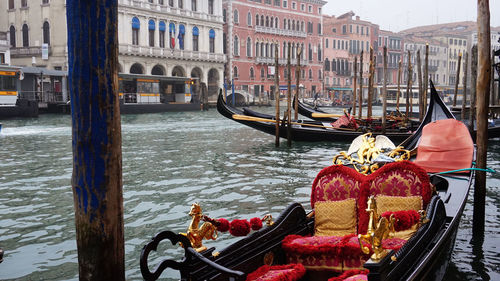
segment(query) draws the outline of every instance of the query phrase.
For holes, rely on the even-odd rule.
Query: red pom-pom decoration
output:
[[[228,220],[223,218],[219,218],[221,219],[217,219],[218,224],[217,225],[217,230],[221,232],[227,232],[230,228],[230,224]]]
[[[396,219],[395,225],[395,229],[396,231],[400,231],[409,229],[420,220],[420,216],[417,211],[413,210],[407,210],[409,211],[385,212],[380,216],[388,218],[389,219],[391,214],[394,214],[394,218]]]
[[[256,231],[262,228],[263,224],[262,225],[262,220],[260,218],[256,217],[255,217],[251,219],[250,220],[251,229],[255,231]]]
[[[250,231],[250,223],[246,220],[241,220],[235,219],[230,223],[230,227],[229,232],[234,236],[246,236]]]

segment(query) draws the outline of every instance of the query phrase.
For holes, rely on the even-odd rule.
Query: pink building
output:
[[[379,26],[366,21],[360,20],[359,16],[354,17],[354,12],[349,12],[338,17],[332,16],[324,16],[324,36],[325,56],[324,67],[325,73],[324,86],[330,97],[335,101],[347,102],[351,101],[354,75],[354,58],[357,57],[357,74],[358,80],[357,87],[359,92],[359,85],[360,55],[363,50],[363,85],[368,86],[369,66],[369,51],[371,46],[376,47],[376,41]],[[364,96],[367,96],[365,91]]]
[[[399,62],[403,57],[403,51],[404,43],[403,38],[401,35],[394,33],[390,31],[380,30],[377,42],[377,64],[376,69],[377,75],[376,81],[379,85],[383,85],[383,49],[385,45],[387,48],[387,70],[388,72],[387,77],[388,79],[387,84],[397,84],[398,74],[398,66]],[[401,78],[401,83],[403,83],[403,75]]]
[[[287,82],[287,72],[286,68],[289,45],[291,50],[292,80],[292,87],[295,88],[295,67],[297,63],[298,50],[302,47],[300,85],[303,95],[310,97],[317,93],[322,91],[323,79],[322,6],[327,2],[320,0],[299,0],[295,1],[287,0],[227,0],[223,2],[224,30],[224,45],[228,60],[225,73],[225,81],[226,85],[234,81],[235,92],[239,94],[237,98],[251,102],[258,99],[261,94],[274,100],[274,75],[278,72],[280,80],[280,89],[286,90]],[[279,69],[275,70],[275,48],[278,48]]]

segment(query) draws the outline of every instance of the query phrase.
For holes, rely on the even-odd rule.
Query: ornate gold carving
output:
[[[201,206],[197,203],[193,203],[191,207],[190,213],[189,214],[192,218],[191,222],[188,228],[186,235],[190,242],[192,247],[199,252],[203,251],[207,249],[202,243],[202,239],[207,239],[216,240],[217,236],[217,231],[216,226],[209,222],[204,222],[200,227],[199,225],[200,221],[203,217]]]
[[[263,223],[265,221],[267,226],[272,226],[274,223],[273,218],[271,214],[266,214],[262,219]]]
[[[369,196],[368,202],[366,211],[368,212],[370,216],[368,225],[368,229],[367,233],[363,235],[359,233],[358,237],[361,250],[366,254],[370,252],[369,247],[363,246],[362,241],[365,241],[371,244],[373,252],[371,259],[376,262],[378,261],[387,255],[387,251],[382,248],[382,240],[389,237],[393,237],[394,233],[394,227],[395,219],[393,214],[389,220],[384,217],[380,218],[379,214],[377,212],[376,202],[374,196]]]
[[[263,259],[263,263],[266,265],[272,265],[274,260],[274,254],[271,250],[270,252],[266,253]]]

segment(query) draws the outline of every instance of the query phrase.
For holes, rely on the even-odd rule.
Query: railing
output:
[[[165,0],[163,5],[156,3],[150,3],[146,1],[136,0],[119,0],[119,6],[126,6],[138,8],[143,9],[148,9],[159,12],[170,14],[175,14],[186,17],[208,21],[222,22],[222,15],[216,15],[205,13],[198,11],[193,11],[185,9],[186,8],[181,9],[177,7],[172,7],[168,5],[168,1]]]
[[[225,54],[205,52],[186,50],[172,49],[168,48],[152,47],[140,46],[128,44],[119,44],[119,54],[150,56],[164,58],[172,58],[170,59],[179,58],[197,60],[216,62],[220,62],[222,63],[226,62],[226,58]]]
[[[20,91],[19,94],[19,99],[35,100],[39,102],[48,103],[62,103],[66,102],[63,98],[63,93],[58,91]]]
[[[307,34],[305,32],[299,31],[282,29],[269,27],[259,26],[255,26],[255,31],[259,33],[264,33],[276,35],[286,36],[297,37],[306,38]]]
[[[268,64],[275,64],[275,58],[269,57],[256,57],[256,61],[257,63]],[[286,65],[287,63],[287,59],[283,58],[279,58],[278,63],[281,65]],[[301,59],[301,63],[300,61],[301,66],[305,66],[309,64],[309,63],[307,60]],[[297,65],[297,59],[290,59],[291,65]]]
[[[12,57],[23,57],[37,55],[41,55],[42,53],[42,48],[39,46],[31,46],[27,47],[20,47],[12,48],[10,49],[10,53]],[[51,53],[51,48],[49,45],[49,56]]]

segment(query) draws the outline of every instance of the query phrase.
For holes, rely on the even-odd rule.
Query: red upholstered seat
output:
[[[260,267],[255,271],[247,276],[247,281],[294,281],[298,280],[304,276],[306,270],[302,264],[288,264],[286,265],[276,265],[274,266],[264,265]]]
[[[328,281],[364,281],[368,280],[367,277],[367,273],[368,275],[369,271],[365,269],[366,270],[350,270],[346,271],[339,276],[330,278],[329,277]]]

